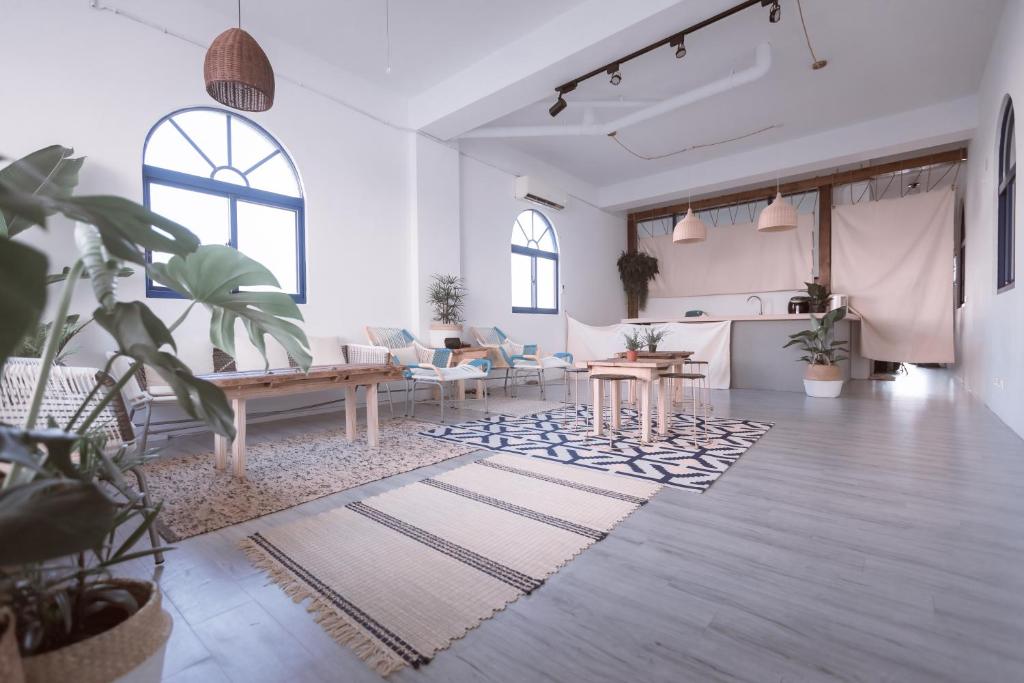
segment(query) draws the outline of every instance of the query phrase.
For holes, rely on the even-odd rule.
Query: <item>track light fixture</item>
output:
[[[670,43],[670,45],[676,48],[675,52],[675,56],[677,59],[681,59],[686,56],[687,52],[685,45],[685,36],[681,36],[677,39],[673,39]]]
[[[548,109],[551,116],[556,116],[567,107],[562,96],[573,90],[581,83],[599,75],[608,74],[611,85],[619,85],[622,79],[621,66],[626,63],[659,48],[669,45],[675,49],[675,58],[680,59],[686,56],[687,52],[684,42],[685,36],[717,23],[742,11],[755,6],[770,8],[769,17],[772,24],[781,21],[781,9],[779,0],[742,0],[736,4],[710,17],[675,32],[667,37],[638,49],[603,66],[594,69],[555,88],[559,100]],[[816,64],[814,68],[820,68],[825,65],[825,60],[820,60],[820,66]]]
[[[564,95],[576,89],[576,84],[570,84],[568,85],[559,87],[557,90],[558,96],[556,101],[549,109],[549,113],[551,117],[555,117],[567,108],[567,103],[564,98]]]

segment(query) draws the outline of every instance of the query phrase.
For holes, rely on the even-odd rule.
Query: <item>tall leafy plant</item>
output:
[[[0,462],[12,466],[0,484],[0,606],[10,606],[16,614],[20,648],[25,655],[45,651],[91,636],[98,626],[124,618],[138,607],[132,595],[108,580],[113,566],[153,551],[132,549],[153,523],[158,508],[143,505],[123,474],[140,456],[122,448],[111,454],[95,427],[98,418],[126,381],[143,365],[158,373],[173,391],[180,407],[219,435],[234,438],[233,414],[222,390],[195,375],[178,356],[174,332],[199,304],[210,313],[209,339],[216,347],[234,355],[236,321],[240,320],[250,341],[264,353],[266,334],[280,342],[304,370],[311,362],[298,308],[289,295],[279,291],[245,291],[249,287],[279,287],[277,280],[266,267],[227,246],[202,246],[192,231],[120,196],[73,196],[82,162],[69,148],[50,146],[0,168],[0,367],[42,328],[46,330],[39,342],[40,373],[28,406],[27,430],[19,425],[0,425]],[[130,358],[131,368],[106,392],[98,382],[70,419],[62,423],[39,413],[51,368],[79,318],[70,312],[72,293],[87,278],[97,305],[91,314],[116,351],[103,371],[109,373],[116,357]],[[130,274],[129,263],[145,269],[154,280],[174,290],[190,303],[169,326],[141,302],[118,299],[118,278]],[[50,217],[60,214],[73,222],[74,259],[55,275],[47,275],[51,265],[46,255],[16,238],[31,228],[69,230],[65,222],[50,225]],[[165,264],[147,263],[146,250],[170,256]],[[49,299],[53,306],[52,320],[40,321]],[[117,533],[124,524],[136,525],[131,533]],[[41,420],[49,427],[34,429]]]
[[[428,290],[428,302],[434,310],[434,317],[435,321],[448,325],[460,323],[464,320],[463,316],[465,301],[468,291],[462,278],[454,275],[446,274],[434,274]]]
[[[849,352],[846,341],[834,341],[834,325],[846,316],[847,308],[842,307],[833,310],[818,318],[810,316],[812,328],[789,335],[789,340],[783,348],[797,346],[805,354],[798,360],[815,365],[832,365],[848,358],[843,354]]]
[[[633,253],[623,252],[617,260],[617,265],[622,283],[628,298],[637,297],[639,309],[645,309],[649,292],[649,284],[659,272],[658,259],[645,253]]]

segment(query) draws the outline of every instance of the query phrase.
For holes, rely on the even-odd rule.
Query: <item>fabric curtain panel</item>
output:
[[[731,323],[727,321],[703,323],[672,323],[650,326],[654,329],[667,332],[666,336],[659,344],[658,349],[664,351],[694,351],[693,359],[709,362],[709,382],[712,389],[729,389],[731,381]],[[604,326],[590,326],[568,316],[567,347],[576,362],[609,358],[625,349],[623,335],[635,329],[646,330],[646,326],[623,324]]]
[[[850,304],[861,316],[861,354],[867,358],[893,362],[954,363],[953,294],[954,213],[955,201],[954,190],[948,189],[904,197],[835,207],[832,216],[833,244],[833,291],[850,295]]]
[[[804,289],[804,283],[811,280],[813,271],[813,249],[815,214],[798,214],[798,229],[783,232],[759,233],[755,223],[709,226],[706,241],[674,245],[670,235],[639,239],[639,248],[658,259],[660,273],[650,285],[650,297],[657,298],[795,290]]]

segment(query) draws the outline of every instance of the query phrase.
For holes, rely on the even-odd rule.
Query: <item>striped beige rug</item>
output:
[[[515,599],[538,588],[545,579],[594,542],[602,539],[615,525],[653,496],[659,485],[515,455],[500,454],[374,497],[252,535],[241,543],[251,560],[297,601],[311,599],[308,608],[333,639],[350,647],[383,676],[409,665],[417,667]]]

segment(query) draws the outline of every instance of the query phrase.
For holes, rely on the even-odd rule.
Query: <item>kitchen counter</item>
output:
[[[726,315],[709,315],[694,317],[666,318],[628,318],[620,320],[624,324],[645,324],[718,322],[729,321],[733,322],[764,321],[784,321],[809,320],[810,314],[805,313],[796,314],[766,314],[762,315],[752,314]],[[849,311],[845,318],[846,320],[859,321],[859,316]]]

